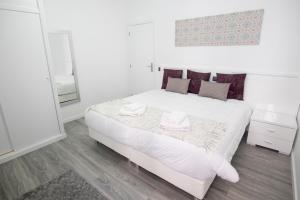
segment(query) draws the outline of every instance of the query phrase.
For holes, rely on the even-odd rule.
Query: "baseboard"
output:
[[[66,134],[64,132],[63,134],[59,133],[58,135],[45,140],[41,142],[35,144],[28,147],[26,147],[17,151],[13,151],[4,155],[0,157],[0,164],[4,163],[16,158],[24,155],[31,152],[43,147],[47,146],[48,145],[56,142],[62,139],[66,138]]]
[[[77,115],[76,115],[63,119],[63,123],[67,123],[72,121],[80,119],[84,117],[84,113],[82,113]]]
[[[291,160],[292,174],[292,178],[293,184],[292,182],[293,188],[294,200],[299,200],[298,192],[297,187],[298,189],[297,176],[296,171],[295,160],[295,156],[293,151],[291,155]]]

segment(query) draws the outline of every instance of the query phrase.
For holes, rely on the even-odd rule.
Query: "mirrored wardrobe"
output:
[[[61,106],[63,106],[78,102],[80,101],[80,98],[78,86],[78,82],[74,54],[73,49],[72,36],[70,31],[58,31],[54,32],[49,32],[49,40],[52,57],[53,64],[54,78],[57,88],[58,98]]]

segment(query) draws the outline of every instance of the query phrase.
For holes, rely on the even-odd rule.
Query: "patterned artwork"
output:
[[[176,21],[176,26],[175,43],[176,47],[197,46],[222,46],[245,45],[258,45],[260,41],[261,29],[263,20],[264,10],[253,10],[255,11],[250,11],[228,14],[213,16],[203,17],[191,19],[180,20]]]

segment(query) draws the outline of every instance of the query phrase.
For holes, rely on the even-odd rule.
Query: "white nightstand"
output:
[[[279,113],[262,110],[256,109],[252,115],[251,120],[248,136],[247,143],[253,145],[258,145],[272,149],[277,150],[281,153],[289,155],[291,152],[293,144],[297,130],[297,124],[296,117],[288,114]]]

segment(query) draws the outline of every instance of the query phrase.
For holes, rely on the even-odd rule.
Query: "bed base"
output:
[[[178,172],[164,165],[157,160],[128,146],[117,142],[90,128],[89,129],[89,133],[90,137],[91,137],[97,141],[129,159],[129,162],[132,162],[137,165],[156,175],[177,187],[181,189],[194,196],[195,200],[198,199],[203,199],[213,181],[215,177],[212,178],[205,181],[201,181]]]

